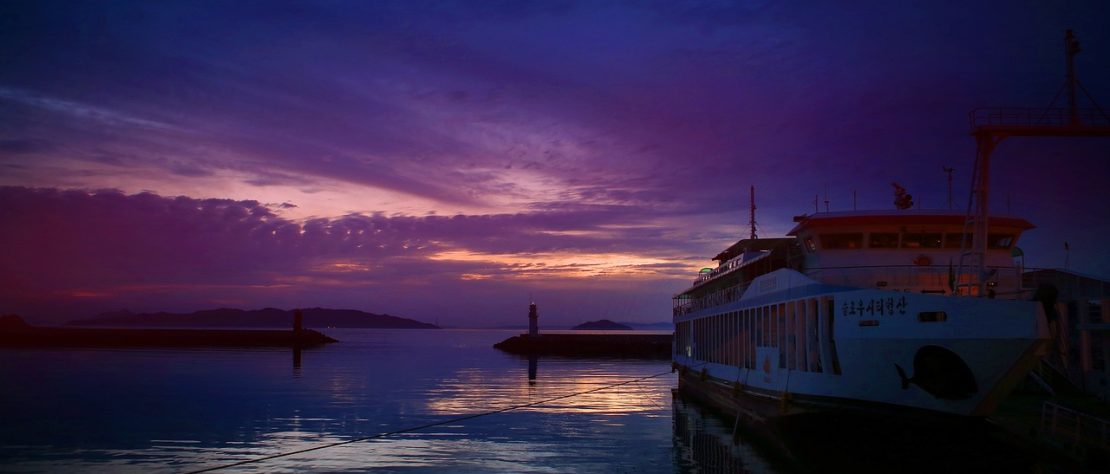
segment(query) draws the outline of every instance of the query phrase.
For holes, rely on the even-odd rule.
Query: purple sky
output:
[[[737,2],[387,2],[116,2],[82,3],[35,1],[0,4],[0,187],[0,313],[18,312],[37,322],[59,321],[125,307],[135,311],[318,306],[385,312],[458,327],[525,323],[529,293],[536,298],[545,324],[560,325],[600,318],[651,322],[669,320],[670,300],[714,254],[746,233],[748,185],[757,186],[761,236],[783,235],[793,215],[813,211],[814,194],[829,195],[831,210],[851,210],[854,191],[861,209],[892,208],[891,181],[902,183],[922,208],[947,208],[944,166],[954,166],[957,208],[965,208],[974,151],[966,114],[975,106],[1047,106],[1064,81],[1063,30],[1073,27],[1084,47],[1076,62],[1083,85],[1106,109],[1110,104],[1110,31],[1103,2]],[[1004,142],[993,157],[993,210],[1023,216],[1038,226],[1021,240],[1030,266],[1060,267],[1069,241],[1072,270],[1110,278],[1110,221],[1104,192],[1110,172],[1110,139],[1016,139]]]

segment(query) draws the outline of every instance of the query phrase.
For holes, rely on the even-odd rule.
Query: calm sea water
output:
[[[43,471],[155,471],[184,472],[354,439],[561,396],[655,374],[663,375],[614,388],[497,414],[228,469],[232,472],[318,471],[445,472],[702,472],[719,462],[723,453],[704,454],[707,440],[727,440],[728,429],[671,398],[676,381],[667,361],[543,358],[536,361],[535,380],[529,381],[529,360],[492,349],[492,345],[517,331],[463,330],[329,330],[341,343],[302,352],[297,362],[291,350],[261,349],[0,349],[0,470],[18,472]],[[746,467],[757,472],[773,472],[772,466],[744,445],[719,442]]]
[[[923,426],[892,419],[830,416],[790,418],[775,424],[775,434],[750,432],[692,402],[671,396],[677,381],[668,361],[566,358],[541,358],[535,361],[494,350],[491,345],[518,332],[485,330],[347,330],[328,330],[340,343],[295,354],[286,349],[0,349],[0,472],[189,472],[282,453],[340,443],[428,424],[441,425],[230,468],[219,472],[599,472],[669,473],[674,472],[1073,472],[1012,445],[986,424]],[[467,420],[460,418],[569,395],[649,376],[642,381]]]

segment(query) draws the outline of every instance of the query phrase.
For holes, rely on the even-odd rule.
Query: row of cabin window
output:
[[[917,233],[905,232],[900,234],[895,232],[884,233],[876,232],[868,234],[867,248],[877,249],[892,248],[937,248],[960,249],[965,236],[961,233]],[[822,249],[856,249],[863,248],[864,233],[827,233],[819,236]],[[988,249],[1008,249],[1014,244],[1014,234],[988,234]],[[805,245],[809,252],[817,251],[814,241],[811,236],[805,240]],[[970,247],[973,237],[968,233],[966,246]]]
[[[677,354],[703,361],[751,369],[758,369],[756,346],[779,348],[778,367],[791,370],[822,372],[821,340],[826,338],[833,354],[834,373],[840,373],[832,340],[833,311],[832,300],[826,300],[827,306],[826,318],[819,318],[819,300],[809,299],[761,307],[702,318],[676,324],[674,349]]]

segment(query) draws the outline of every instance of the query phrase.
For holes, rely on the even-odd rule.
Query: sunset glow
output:
[[[665,277],[670,276],[650,267],[654,265],[671,263],[661,259],[625,254],[542,253],[528,254],[490,254],[461,251],[446,251],[431,255],[427,258],[434,260],[479,263],[488,264],[493,271],[508,278],[587,278],[608,275],[617,275],[629,278]],[[486,279],[494,276],[489,274],[470,273],[463,275],[463,279]]]
[[[331,306],[391,312],[420,320],[439,316],[455,326],[519,323],[521,295],[533,294],[550,320],[570,322],[624,300],[632,320],[668,321],[670,301],[718,251],[748,234],[748,188],[756,186],[760,237],[781,236],[803,212],[892,208],[890,181],[904,185],[919,209],[966,208],[975,143],[968,134],[967,111],[984,105],[1045,106],[1064,80],[1059,40],[1069,27],[1084,41],[1075,66],[1091,97],[1110,102],[1110,32],[1085,3],[1017,9],[1004,2],[952,5],[724,3],[383,3],[302,5],[293,18],[281,5],[117,2],[79,8],[35,1],[2,7],[14,22],[0,32],[0,186],[0,267],[13,270],[0,277],[0,309],[38,321],[60,322],[105,311],[191,311],[233,301],[247,307]],[[1038,227],[1021,240],[1028,267],[1062,267],[1102,277],[1110,263],[1103,241],[1110,225],[1097,196],[1110,172],[1106,139],[1012,139],[999,145],[991,178],[993,211],[1024,216]],[[945,167],[952,167],[954,203],[948,204]]]

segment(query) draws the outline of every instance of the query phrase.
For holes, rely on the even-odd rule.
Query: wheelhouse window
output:
[[[898,248],[898,233],[869,233],[869,248]]]
[[[988,234],[988,248],[993,249],[1009,249],[1014,242],[1014,235],[1010,234]]]
[[[906,232],[902,234],[902,248],[941,248],[941,238],[942,234],[938,233],[910,232]]]
[[[947,233],[945,236],[944,248],[957,249],[961,248],[961,241],[965,238],[963,233]],[[966,246],[970,248],[973,240],[972,234],[968,233],[966,237]]]
[[[863,240],[863,233],[835,233],[833,234],[823,234],[820,236],[821,246],[824,249],[857,249],[862,248]]]

